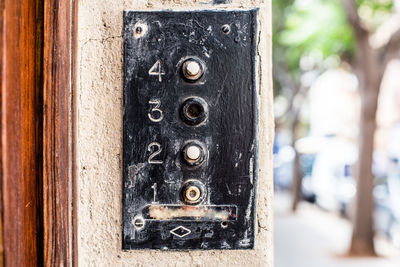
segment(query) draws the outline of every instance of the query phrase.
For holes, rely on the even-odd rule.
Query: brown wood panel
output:
[[[76,25],[75,21],[76,15],[76,1],[66,1],[50,0],[44,2],[44,63],[43,67],[44,85],[43,89],[44,99],[43,144],[43,154],[44,158],[43,173],[43,215],[44,237],[44,266],[72,266],[74,253],[73,246],[74,242],[73,219],[73,200],[72,196],[73,180],[73,128],[72,119],[73,109],[74,61],[75,31]]]
[[[41,107],[41,50],[42,9],[40,0],[2,0],[1,9],[2,17],[1,26],[1,161],[2,212],[3,218],[3,234],[4,266],[36,266],[40,261],[40,251],[41,243],[38,235],[41,231],[39,215],[40,199],[39,193],[41,170],[41,120],[42,116]]]
[[[2,122],[3,118],[0,112],[0,139],[1,137],[0,144],[0,267],[4,266],[4,247],[3,242],[4,244],[3,237],[3,195],[2,191],[3,191],[2,187],[3,173],[3,146],[3,131]],[[2,81],[3,77],[2,73],[3,73],[3,53],[4,44],[3,46],[4,27],[3,23],[4,19],[4,1],[0,1],[0,78],[1,76],[0,85],[0,109],[2,113],[3,99],[2,94],[3,96],[3,85]]]
[[[75,79],[74,65],[75,53],[77,1],[71,0],[64,1],[50,0],[1,0],[0,5],[0,73],[1,77],[0,98],[1,118],[0,167],[1,173],[0,194],[0,266],[74,266],[74,252],[73,203],[74,168],[73,153],[73,87]]]

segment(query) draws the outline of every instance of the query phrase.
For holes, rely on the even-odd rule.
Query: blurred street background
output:
[[[400,266],[400,37],[400,0],[273,0],[274,81],[276,134],[274,148],[275,224],[275,267],[351,266]]]
[[[275,267],[282,267],[359,267],[396,267],[400,266],[400,251],[389,241],[385,235],[377,234],[375,238],[375,247],[379,257],[352,257],[347,254],[349,247],[352,228],[350,222],[334,213],[325,211],[311,204],[305,202],[300,204],[298,210],[295,214],[291,212],[290,196],[283,194],[277,194],[275,200],[275,218],[274,222],[275,232]]]

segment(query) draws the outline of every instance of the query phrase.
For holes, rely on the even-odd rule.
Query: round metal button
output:
[[[188,147],[186,151],[186,157],[191,160],[198,160],[200,158],[201,154],[201,150],[198,146],[194,145],[192,145]]]
[[[200,79],[203,75],[205,69],[203,63],[198,59],[192,58],[190,58],[183,62],[182,67],[182,73],[185,80],[189,82],[195,82]]]
[[[196,186],[190,186],[186,189],[185,196],[186,200],[189,202],[194,202],[198,201],[201,195],[201,190]]]
[[[192,179],[185,181],[182,186],[180,192],[180,197],[183,202],[188,205],[197,205],[201,203],[206,197],[207,193],[206,194],[206,189],[203,183],[200,181],[196,179]]]
[[[186,72],[189,76],[193,77],[198,75],[200,73],[201,69],[201,67],[199,63],[195,61],[189,61],[189,62],[186,66]]]

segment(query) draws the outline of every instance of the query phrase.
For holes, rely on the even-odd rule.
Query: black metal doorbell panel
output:
[[[257,9],[243,11],[141,12],[128,11],[124,13],[124,106],[123,129],[123,249],[251,249],[254,245],[254,233],[257,175],[257,140],[258,102],[256,85]]]

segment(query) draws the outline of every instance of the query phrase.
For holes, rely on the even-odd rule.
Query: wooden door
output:
[[[1,12],[0,34],[1,38],[0,44],[1,80],[0,90],[1,102],[1,133],[0,158],[1,162],[0,233],[0,266],[72,266],[74,258],[73,206],[73,113],[74,58],[76,1],[38,0],[2,0],[0,4]]]

